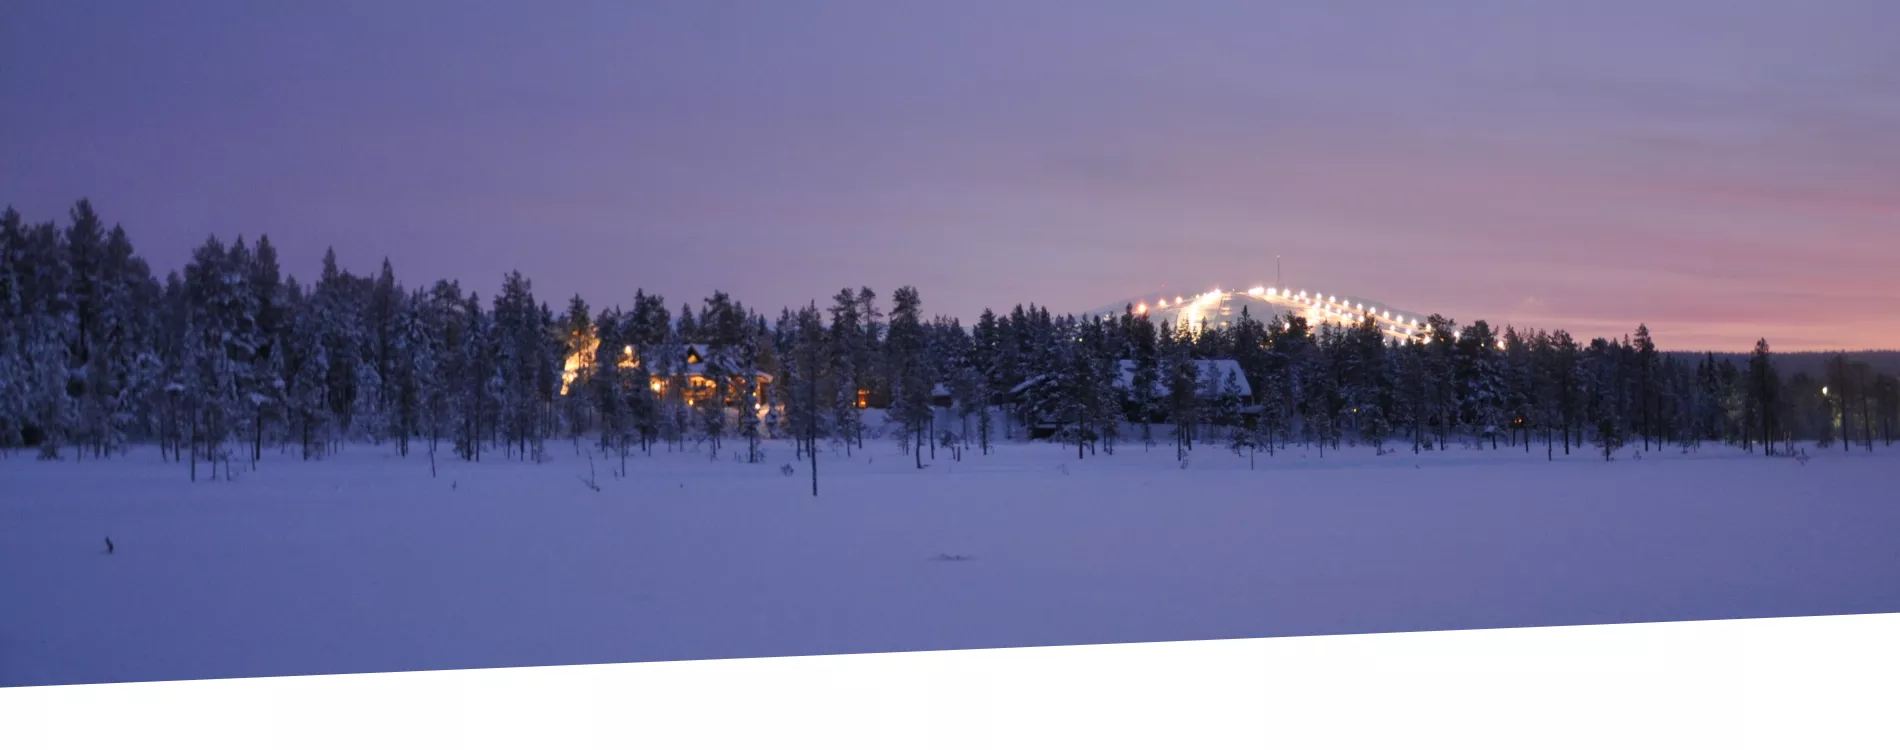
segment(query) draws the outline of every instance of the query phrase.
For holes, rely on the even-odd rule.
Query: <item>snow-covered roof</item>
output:
[[[1219,388],[1224,386],[1227,375],[1231,373],[1236,377],[1241,398],[1250,398],[1252,394],[1250,383],[1236,360],[1228,359],[1193,360],[1201,374],[1197,381],[1205,386],[1211,374],[1216,387],[1211,393],[1204,387],[1199,395],[1204,398],[1216,398],[1219,394]],[[1118,360],[1119,371],[1116,386],[1125,390],[1133,390],[1136,363],[1132,360]],[[1018,395],[1042,380],[1047,376],[1036,376],[1017,385],[1008,392],[1010,396]],[[1156,384],[1156,395],[1165,396],[1171,393],[1165,375]]]
[[[707,369],[705,359],[713,355],[715,349],[711,344],[703,343],[686,343],[681,351],[683,371],[676,374],[697,375],[703,375]],[[753,370],[752,377],[765,381],[773,380],[771,375],[763,370]]]
[[[1252,394],[1249,381],[1236,360],[1228,359],[1193,360],[1200,372],[1197,381],[1203,385],[1200,395],[1205,398],[1217,397],[1229,374],[1233,374],[1237,381],[1241,398],[1250,398]],[[1117,386],[1126,389],[1133,389],[1136,364],[1134,360],[1119,360],[1120,371]],[[1156,393],[1161,396],[1169,395],[1168,376],[1162,375],[1156,384]],[[1208,391],[1206,385],[1211,377],[1215,385],[1212,392]]]

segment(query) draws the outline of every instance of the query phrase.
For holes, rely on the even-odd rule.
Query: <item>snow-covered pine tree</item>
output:
[[[312,295],[324,340],[324,346],[329,362],[326,387],[333,443],[349,439],[356,435],[361,369],[365,338],[362,322],[363,301],[359,292],[362,282],[339,266],[333,249],[326,250],[322,263],[322,270]]]
[[[1073,340],[1066,348],[1068,355],[1064,364],[1070,371],[1071,404],[1066,412],[1069,436],[1076,443],[1078,460],[1084,459],[1084,449],[1093,437],[1096,426],[1093,421],[1103,394],[1103,383],[1094,366],[1095,358],[1094,351],[1099,345],[1099,323],[1093,319],[1077,322],[1070,318],[1067,326],[1073,330]]]
[[[22,437],[24,444],[39,446],[38,457],[43,460],[59,460],[61,448],[81,432],[70,358],[76,323],[67,289],[73,272],[56,226],[49,221],[28,227],[16,226],[17,237],[9,240],[13,280],[22,315],[17,324],[23,367],[28,373],[28,381],[22,389],[27,404]]]
[[[1153,436],[1153,421],[1161,412],[1160,386],[1162,382],[1162,373],[1158,332],[1154,323],[1146,314],[1131,317],[1126,337],[1130,368],[1127,398],[1135,418],[1141,421],[1141,435],[1144,447],[1152,447],[1155,443]]]
[[[456,353],[452,370],[456,374],[457,384],[453,409],[458,418],[456,445],[458,454],[466,461],[479,461],[483,447],[497,417],[494,406],[499,374],[499,365],[496,358],[495,327],[491,316],[483,311],[479,294],[470,291],[468,298],[458,305],[462,335],[459,349]]]
[[[735,404],[737,408],[738,428],[747,442],[747,463],[760,463],[763,459],[761,444],[762,417],[760,413],[761,405],[758,395],[760,390],[758,375],[764,347],[758,336],[748,331],[740,336],[733,350],[735,369]]]
[[[987,411],[987,397],[986,378],[976,366],[974,340],[956,320],[951,320],[942,332],[941,349],[943,379],[950,394],[953,412],[958,424],[955,457],[960,461],[975,431],[981,428],[980,421],[973,429],[972,420]],[[980,435],[976,440],[981,451],[983,439]]]
[[[1360,439],[1372,444],[1379,455],[1386,453],[1384,445],[1391,433],[1390,415],[1394,389],[1388,349],[1384,335],[1375,319],[1369,318],[1351,327],[1342,343],[1346,354],[1346,361],[1342,369],[1348,384],[1346,388],[1346,404]]]
[[[579,294],[572,296],[565,314],[561,320],[564,369],[570,363],[572,370],[564,370],[560,390],[561,414],[567,436],[573,442],[578,456],[581,436],[591,428],[598,403],[598,393],[590,386],[602,362],[613,359],[613,350],[601,350],[601,335],[597,330],[588,305]]]
[[[856,350],[861,359],[854,364],[859,375],[858,387],[874,394],[891,394],[893,398],[887,400],[894,404],[894,389],[885,356],[887,352],[883,344],[888,334],[883,312],[877,306],[878,295],[869,287],[861,287],[856,294],[856,307],[862,328],[863,343]],[[861,438],[858,446],[862,448]]]
[[[559,324],[551,308],[542,302],[538,308],[534,329],[534,379],[533,383],[534,411],[534,440],[533,457],[537,462],[545,460],[545,441],[556,433],[558,419],[556,400],[559,396],[565,347]]]
[[[31,375],[26,359],[24,330],[26,318],[22,296],[21,256],[24,252],[23,218],[13,207],[9,206],[0,212],[0,455],[24,445],[24,433],[29,424],[29,386]]]
[[[422,434],[431,395],[435,389],[434,354],[427,320],[429,297],[419,288],[403,294],[396,315],[396,335],[392,346],[395,359],[393,373],[396,383],[393,421],[400,456],[409,456],[411,442]]]
[[[1461,395],[1458,378],[1456,348],[1458,335],[1454,320],[1433,314],[1426,321],[1425,347],[1421,374],[1428,388],[1429,417],[1437,432],[1435,443],[1442,449],[1447,447],[1452,433],[1457,425]]]
[[[905,285],[893,293],[888,340],[884,357],[889,369],[887,377],[892,391],[891,415],[900,426],[907,449],[912,451],[917,468],[923,468],[923,452],[930,419],[932,385],[930,381],[920,297],[914,288]]]
[[[992,441],[993,420],[991,407],[999,393],[1007,393],[1007,388],[997,386],[1004,377],[1000,370],[1004,341],[1001,322],[991,309],[985,308],[972,332],[970,367],[972,376],[979,380],[977,387],[980,393],[976,433],[980,449],[985,455],[989,453]]]
[[[1464,328],[1459,334],[1454,348],[1461,420],[1471,427],[1474,445],[1481,449],[1487,438],[1494,450],[1497,446],[1497,438],[1503,427],[1505,381],[1500,360],[1501,354],[1495,334],[1485,321],[1479,320]]]
[[[1327,444],[1336,444],[1339,437],[1338,411],[1340,406],[1339,388],[1333,353],[1337,351],[1338,328],[1324,322],[1319,328],[1314,344],[1307,348],[1302,367],[1295,375],[1299,380],[1305,440],[1319,447],[1319,454],[1323,459]]]
[[[248,381],[246,388],[252,401],[251,418],[251,458],[253,465],[262,459],[266,439],[281,438],[286,409],[287,385],[284,375],[284,293],[276,250],[266,235],[260,237],[249,258],[245,291],[248,296],[245,307],[253,346],[247,373]]]
[[[1521,440],[1526,454],[1530,451],[1530,436],[1535,424],[1534,414],[1536,406],[1537,386],[1530,341],[1513,327],[1507,326],[1503,338],[1503,352],[1502,369],[1505,386],[1504,407],[1504,418],[1511,430],[1511,438],[1514,443]]]
[[[784,357],[786,380],[783,391],[787,406],[787,413],[795,439],[804,442],[804,456],[809,462],[813,497],[818,495],[818,447],[828,412],[827,380],[844,376],[830,369],[838,364],[832,353],[820,310],[814,301],[798,311],[792,323],[795,329],[789,350]]]
[[[627,418],[627,391],[635,385],[628,375],[633,363],[631,346],[624,338],[626,328],[617,309],[602,309],[591,323],[592,331],[597,332],[593,369],[587,388],[576,394],[570,384],[570,396],[578,396],[588,401],[588,408],[595,416],[599,431],[598,446],[601,450],[617,452],[620,462],[619,472],[623,475],[632,431]]]
[[[62,291],[70,314],[65,356],[77,418],[71,426],[76,456],[81,456],[89,449],[97,456],[106,441],[111,408],[107,401],[109,369],[105,360],[105,319],[109,305],[104,226],[87,200],[81,199],[69,212],[70,222],[60,245],[66,255],[67,283]]]
[[[400,335],[399,310],[404,298],[403,290],[396,280],[391,262],[385,256],[376,278],[368,290],[364,315],[364,360],[374,372],[372,397],[368,401],[369,409],[358,409],[367,413],[365,419],[374,442],[395,438],[400,423],[395,414],[400,385],[396,372],[398,365],[397,339]]]
[[[1748,383],[1748,401],[1759,427],[1759,432],[1765,455],[1775,455],[1773,436],[1776,432],[1776,421],[1780,383],[1769,346],[1765,339],[1760,339],[1749,358]]]
[[[1046,355],[1037,358],[1038,365],[1025,370],[1028,377],[1017,394],[1021,418],[1033,437],[1037,428],[1054,430],[1056,441],[1067,442],[1076,439],[1082,412],[1076,382],[1077,371],[1073,364],[1077,344],[1075,332],[1067,319],[1052,320],[1056,334],[1038,346],[1048,346]]]
[[[861,446],[863,429],[861,393],[867,389],[865,369],[871,358],[861,350],[867,345],[858,295],[846,287],[836,295],[830,308],[831,324],[828,340],[829,369],[833,374],[834,391],[831,395],[832,420],[839,440],[843,442],[847,455],[854,444]]]
[[[1168,417],[1174,429],[1178,459],[1184,460],[1192,449],[1195,430],[1201,419],[1198,396],[1200,369],[1193,355],[1193,335],[1186,326],[1169,328],[1164,321],[1162,350],[1160,354]]]
[[[1627,422],[1625,370],[1620,346],[1603,338],[1596,338],[1583,355],[1590,366],[1590,377],[1588,381],[1588,416],[1595,428],[1593,441],[1606,461],[1613,459],[1615,453],[1626,441],[1628,426]]]
[[[330,409],[328,389],[331,382],[327,329],[320,300],[299,294],[290,311],[289,331],[285,371],[288,389],[289,415],[301,446],[303,460],[323,456],[331,439],[331,422],[334,412]]]
[[[1202,359],[1197,362],[1197,379],[1194,387],[1201,425],[1205,426],[1204,437],[1209,443],[1222,437],[1228,423],[1227,405],[1222,400],[1223,380],[1219,362],[1211,359]],[[1204,339],[1212,333],[1204,333],[1199,339]]]
[[[1219,370],[1210,368],[1210,374],[1219,373],[1215,399],[1217,422],[1228,432],[1229,446],[1237,455],[1251,445],[1252,432],[1246,428],[1244,408],[1246,404],[1243,399],[1239,372],[1235,370]]]
[[[1122,324],[1098,318],[1094,325],[1098,333],[1090,340],[1091,376],[1095,384],[1090,419],[1094,426],[1096,437],[1104,453],[1112,455],[1121,436],[1129,390],[1121,382],[1120,356],[1127,346],[1125,339],[1121,336]]]
[[[646,295],[643,290],[637,290],[633,308],[627,324],[626,340],[634,349],[635,366],[633,376],[636,387],[628,389],[629,415],[640,437],[643,450],[650,454],[652,444],[661,439],[665,420],[662,410],[663,394],[652,387],[654,383],[660,383],[663,389],[669,385],[656,365],[665,362],[664,349],[672,334],[670,315],[662,297]]]
[[[1634,405],[1630,421],[1643,441],[1643,450],[1648,450],[1653,439],[1660,448],[1663,437],[1659,429],[1661,397],[1661,364],[1659,355],[1647,326],[1639,323],[1633,342],[1631,370],[1628,375],[1631,381],[1631,397]]]

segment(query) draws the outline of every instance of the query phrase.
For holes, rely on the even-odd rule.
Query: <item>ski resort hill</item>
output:
[[[1376,322],[1390,339],[1405,340],[1425,337],[1425,315],[1395,307],[1380,301],[1316,289],[1257,287],[1244,289],[1220,287],[1195,295],[1153,293],[1123,300],[1087,311],[1084,316],[1115,316],[1131,311],[1177,328],[1185,325],[1193,330],[1228,327],[1240,318],[1243,309],[1252,317],[1263,321],[1288,313],[1303,317],[1313,324],[1357,325],[1370,320]]]

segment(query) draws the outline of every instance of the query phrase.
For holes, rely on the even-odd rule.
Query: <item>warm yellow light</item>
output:
[[[650,383],[651,390],[655,392],[662,392],[664,389],[664,385],[662,382],[655,380]]]
[[[624,353],[629,356],[633,354],[633,348],[630,344],[624,347]]]
[[[1147,306],[1143,303],[1139,303],[1136,308],[1136,314],[1145,314],[1147,310]]]
[[[1278,290],[1275,288],[1270,288],[1266,291],[1268,296],[1278,296]]]
[[[1825,385],[1821,390],[1821,394],[1825,397],[1828,393],[1828,389]]]
[[[1182,297],[1178,296],[1173,300],[1177,305],[1182,303],[1184,300]]]
[[[1249,295],[1257,297],[1263,296],[1265,292],[1265,288],[1256,286],[1248,290]]]
[[[1165,309],[1168,304],[1166,299],[1162,299],[1157,301],[1157,307],[1161,309]]]

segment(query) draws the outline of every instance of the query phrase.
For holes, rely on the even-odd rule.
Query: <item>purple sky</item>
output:
[[[1900,5],[1889,0],[1657,0],[1334,2],[722,2],[125,2],[9,0],[0,22],[0,199],[36,220],[59,217],[85,195],[161,269],[176,268],[205,236],[270,233],[291,272],[310,280],[325,245],[362,273],[388,255],[410,285],[449,276],[491,295],[506,271],[519,267],[554,304],[579,291],[595,305],[626,304],[637,286],[695,304],[716,287],[769,312],[850,286],[918,285],[928,311],[962,316],[1027,300],[1076,311],[1149,291],[1272,282],[1274,254],[1286,255],[1287,281],[1451,316],[1616,336],[1646,320],[1665,348],[1745,349],[1763,335],[1778,349],[1900,347]]]

